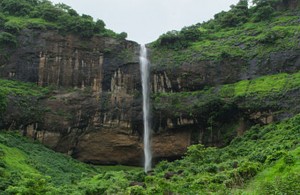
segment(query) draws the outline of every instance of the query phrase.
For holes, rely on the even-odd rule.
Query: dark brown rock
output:
[[[132,182],[128,185],[131,186],[140,186],[145,188],[146,187],[145,183],[141,182]]]
[[[164,178],[167,179],[171,179],[175,174],[176,176],[176,172],[167,172],[166,174],[165,172]]]
[[[0,77],[35,83],[41,86],[53,86],[57,89],[39,100],[33,97],[23,100],[30,109],[19,107],[17,103],[21,101],[19,97],[10,96],[7,110],[2,121],[0,119],[0,128],[7,129],[20,129],[23,134],[38,140],[53,149],[70,155],[82,161],[97,164],[116,164],[143,165],[143,147],[142,138],[143,132],[142,109],[142,99],[139,66],[139,47],[135,42],[115,40],[111,38],[95,36],[89,39],[83,39],[74,35],[64,36],[55,31],[47,31],[27,29],[21,31],[18,40],[19,44],[9,60],[0,56]],[[245,79],[252,79],[264,75],[286,72],[290,73],[300,70],[300,60],[299,49],[290,51],[284,51],[273,53],[264,59],[258,59],[246,60],[234,58],[212,61],[187,62],[176,68],[157,68],[155,64],[151,76],[151,87],[153,92],[172,92],[201,90],[206,86],[215,86],[223,84],[232,83]],[[191,143],[202,143],[209,145],[220,145],[219,132],[214,134],[205,132],[207,128],[202,122],[188,116],[189,113],[181,114],[175,113],[171,110],[153,110],[153,132],[152,145],[154,162],[164,159],[173,160],[181,157]],[[265,110],[258,116],[259,111],[254,111],[248,114],[250,119],[266,125],[276,119],[272,114],[272,110]],[[280,103],[284,109],[291,108],[295,109],[294,114],[300,110],[299,103],[291,101],[289,97],[283,97]],[[241,134],[247,129],[246,119],[242,118],[236,131]],[[198,132],[199,141],[191,142],[193,132]],[[299,91],[294,91],[286,96],[299,96]],[[232,120],[240,120],[238,116]]]

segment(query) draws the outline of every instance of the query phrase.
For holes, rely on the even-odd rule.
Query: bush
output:
[[[10,22],[6,22],[4,26],[4,30],[10,33],[15,34],[19,32],[21,28],[21,27],[18,23],[12,22],[8,21]]]
[[[28,15],[33,8],[26,0],[17,0],[19,1],[13,0],[2,0],[0,3],[0,10],[9,14],[19,16],[24,16]]]
[[[248,180],[256,175],[260,169],[260,163],[246,162],[242,163],[241,164],[238,168],[237,171],[242,178],[246,180]]]
[[[9,33],[5,32],[0,32],[0,45],[6,47],[4,46],[15,47],[17,45],[17,41],[15,36]]]
[[[284,155],[283,161],[284,159],[284,163],[287,165],[293,165],[295,162],[294,156],[290,154],[289,154],[285,156]]]
[[[273,15],[273,14],[275,11],[275,9],[271,6],[270,2],[266,1],[262,1],[259,3],[257,3],[256,7],[255,5],[253,16],[254,14],[254,21],[257,22],[266,20],[270,19]]]
[[[2,115],[6,109],[6,97],[3,93],[2,95],[0,91],[0,116],[2,119]]]
[[[221,27],[235,27],[240,25],[243,24],[248,21],[248,15],[249,17],[248,8],[248,1],[244,0],[240,0],[238,4],[236,6],[232,6],[230,11],[226,12],[224,12],[224,11],[220,13],[215,15],[215,19],[220,23]]]
[[[1,13],[0,14],[0,29],[4,28],[4,24],[8,21],[5,16]]]
[[[121,33],[117,35],[117,39],[121,40],[125,40],[127,37],[127,33],[125,32],[121,32]]]
[[[273,152],[272,154],[268,156],[266,162],[269,163],[269,164],[278,160],[282,157],[287,155],[286,151],[281,150],[279,151]]]
[[[74,31],[76,33],[83,37],[91,37],[94,33],[94,24],[92,20],[87,18],[78,18],[78,19],[75,24]]]
[[[268,182],[262,183],[259,190],[260,190],[260,193],[265,194],[284,194],[289,195],[300,194],[300,187],[299,183],[300,179],[300,174],[298,173],[292,173],[287,176],[284,177],[280,177],[276,178],[276,180],[272,182]]]
[[[203,36],[204,32],[200,31],[199,25],[192,25],[194,26],[186,27],[182,28],[181,31],[170,31],[165,34],[161,35],[157,41],[155,42],[154,46],[159,47],[157,46],[164,47],[165,47],[169,49],[174,49],[178,50],[179,49],[183,49],[191,45],[192,42],[201,40],[202,36]]]

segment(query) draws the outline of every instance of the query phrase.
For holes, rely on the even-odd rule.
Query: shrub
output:
[[[280,150],[281,151],[276,151],[272,153],[272,154],[268,156],[266,162],[269,163],[269,164],[278,160],[282,157],[287,155],[286,151]]]
[[[127,190],[127,193],[131,195],[141,195],[146,194],[145,189],[143,187],[139,186],[131,186],[133,187],[129,187]]]
[[[2,95],[0,90],[0,116],[2,119],[2,115],[6,109],[6,97],[3,93]]]
[[[298,173],[292,173],[284,177],[277,177],[275,181],[269,182],[265,182],[260,185],[260,190],[259,188],[260,193],[265,194],[285,194],[289,195],[300,194],[300,187],[299,183],[300,179],[300,174]]]
[[[287,165],[293,165],[295,162],[294,156],[290,154],[289,154],[285,156],[284,155],[283,161],[284,159],[284,163]]]
[[[17,45],[17,41],[15,36],[9,33],[5,32],[0,32],[0,45],[2,46],[6,46],[15,47]]]
[[[2,29],[3,28],[5,23],[8,21],[5,16],[1,13],[0,14],[0,29]]]
[[[258,2],[254,9],[254,14],[253,12],[254,17],[254,21],[257,22],[267,20],[271,18],[272,17],[275,10],[268,1],[263,1],[259,3]]]
[[[15,34],[19,32],[21,28],[21,27],[18,23],[12,22],[8,21],[10,22],[6,22],[4,26],[4,30],[10,33]]]
[[[248,162],[250,161],[242,163],[241,164],[238,168],[237,171],[240,176],[244,179],[247,180],[253,177],[257,174],[260,169],[260,163],[258,163]]]
[[[125,40],[127,37],[127,33],[125,32],[121,32],[121,33],[117,35],[117,38],[121,40]]]
[[[17,0],[19,1],[13,0],[2,0],[0,3],[0,9],[4,12],[6,12],[12,15],[20,16],[24,16],[28,15],[33,8],[26,0]]]

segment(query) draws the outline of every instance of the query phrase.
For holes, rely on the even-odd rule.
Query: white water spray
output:
[[[147,49],[145,45],[141,45],[140,54],[140,66],[142,83],[143,97],[143,111],[144,131],[144,152],[145,160],[144,169],[146,173],[151,170],[151,160],[152,162],[151,146],[150,142],[151,136],[151,131],[149,123],[149,117],[150,93],[149,88],[150,90],[150,79],[149,81],[150,69],[149,62],[147,58]]]

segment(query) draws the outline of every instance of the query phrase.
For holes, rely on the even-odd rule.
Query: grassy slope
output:
[[[173,50],[162,47],[158,48],[152,48],[151,61],[154,66],[153,68],[179,66],[183,63],[191,63],[204,60],[222,60],[224,57],[239,58],[247,60],[256,57],[265,57],[272,52],[296,49],[299,49],[300,26],[298,22],[299,16],[299,11],[288,11],[284,12],[278,12],[270,21],[252,22],[251,21],[234,28],[223,28],[217,31],[211,30],[204,31],[204,34],[202,40],[194,42],[189,48]],[[200,31],[203,31],[202,26]]]
[[[1,132],[0,135],[0,189],[1,194],[6,193],[17,193],[42,194],[48,192],[54,193],[69,194],[69,193],[76,194],[76,193],[83,194],[91,188],[96,188],[99,184],[99,177],[103,183],[102,177],[106,177],[106,184],[100,184],[108,187],[121,187],[116,185],[109,178],[116,181],[116,177],[124,177],[125,185],[123,183],[123,188],[127,187],[129,183],[128,179],[125,179],[125,172],[137,172],[142,169],[138,169],[127,167],[95,167],[77,161],[67,156],[55,152],[46,148],[39,143],[28,139],[14,133],[5,132]],[[92,185],[97,182],[97,186]]]
[[[0,132],[0,194],[105,194],[161,194],[171,192],[177,192],[181,194],[286,194],[300,194],[299,184],[298,186],[300,165],[300,144],[299,140],[300,132],[300,117],[299,115],[287,121],[263,127],[255,126],[243,136],[232,141],[230,145],[222,149],[212,148],[205,148],[200,145],[191,146],[183,159],[171,163],[161,162],[154,170],[153,174],[147,176],[139,169],[93,167],[83,164],[61,154],[56,153],[35,142],[29,140],[13,133]],[[257,56],[262,57],[271,52],[299,48],[299,17],[289,11],[271,19],[271,21],[254,23],[249,22],[237,28],[226,28],[216,32],[208,32],[206,38],[193,44],[185,50],[179,50],[157,49],[153,51],[153,62],[157,65],[174,66],[187,62],[203,60],[220,60],[225,56],[249,59]],[[233,84],[221,86],[200,91],[164,94],[156,95],[157,106],[169,106],[158,104],[162,98],[176,99],[171,101],[172,110],[180,112],[184,111],[193,114],[193,109],[203,105],[209,99],[215,96],[224,100],[253,96],[260,98],[276,94],[280,92],[296,89],[300,86],[300,73],[290,74],[281,74],[262,77],[251,81],[243,81]],[[35,87],[34,85],[13,81],[0,80],[0,110],[5,109],[6,95],[21,96],[32,96],[41,97],[47,93],[48,89]],[[23,28],[31,25],[43,27],[56,27],[55,24],[39,19],[14,17],[8,16],[9,22],[14,23]],[[146,187],[135,186],[129,187],[131,181],[145,182]],[[187,105],[176,103],[180,100],[192,98]],[[276,37],[269,42],[269,37],[274,35]],[[166,59],[166,63],[161,63],[161,59]]]
[[[232,141],[230,145],[222,149],[212,148],[205,148],[200,145],[191,146],[188,151],[187,156],[182,159],[171,163],[161,162],[154,170],[153,174],[146,176],[141,169],[134,169],[123,167],[94,167],[83,164],[61,154],[57,154],[38,143],[13,133],[1,132],[0,137],[0,176],[0,190],[4,193],[12,194],[16,193],[43,194],[47,193],[52,194],[101,194],[105,193],[112,194],[161,194],[165,192],[177,192],[183,194],[207,193],[226,194],[230,193],[239,194],[269,194],[283,192],[292,194],[299,190],[295,183],[299,178],[300,161],[299,157],[300,143],[298,139],[300,135],[300,115],[287,121],[263,127],[255,126],[242,137],[239,137]],[[177,93],[171,94],[161,94],[160,98],[177,96],[181,100],[195,96],[195,104],[201,104],[201,100],[208,99],[216,94],[227,101],[231,98],[250,96],[266,97],[283,90],[287,91],[295,89],[299,86],[299,73],[291,74],[281,74],[262,77],[252,81],[241,81],[237,83],[221,86],[215,89],[207,89],[203,91]],[[2,95],[27,96],[42,96],[48,93],[49,89],[36,87],[30,84],[13,81],[1,80],[0,91]],[[129,187],[131,181],[145,182],[146,188],[138,186]],[[172,173],[173,177],[166,179],[165,175]]]
[[[194,194],[198,193],[203,194],[213,193],[220,194],[229,194],[231,193],[238,194],[242,193],[247,194],[270,194],[279,193],[296,194],[300,192],[297,183],[300,176],[298,171],[300,167],[299,150],[300,152],[300,143],[298,139],[300,134],[300,115],[279,124],[262,127],[254,127],[243,136],[237,138],[228,146],[222,149],[210,148],[205,148],[200,145],[191,146],[188,151],[187,155],[184,159],[176,161],[172,163],[163,162],[159,164],[155,170],[155,176],[146,176],[146,182],[147,186],[156,186],[156,190],[163,192],[167,191],[176,192],[183,194]],[[170,179],[164,179],[165,173],[172,173],[175,175]],[[183,173],[178,173],[179,170],[183,170]]]
[[[170,163],[164,161],[159,164],[151,175],[144,175],[141,169],[135,169],[120,167],[94,167],[76,161],[64,155],[53,152],[35,141],[31,141],[14,133],[0,132],[0,190],[2,194],[28,193],[33,194],[101,194],[105,193],[112,194],[161,194],[165,192],[177,192],[181,194],[194,194],[198,193],[205,194],[211,193],[216,194],[272,194],[279,193],[296,194],[300,192],[298,183],[300,166],[300,144],[299,140],[300,132],[300,115],[283,122],[263,127],[255,126],[243,136],[232,141],[230,145],[222,149],[212,148],[205,148],[200,145],[191,146],[183,159]],[[128,187],[131,181],[145,182],[146,188],[138,186]],[[168,173],[173,176],[167,178]]]
[[[23,104],[21,103],[26,104],[26,102],[31,101],[30,99],[31,97],[38,98],[44,96],[51,91],[50,90],[49,88],[45,88],[39,87],[35,84],[31,83],[26,83],[18,81],[0,79],[0,118],[6,109],[7,103],[7,97],[10,96],[14,96],[19,98],[20,100],[19,104],[21,105]],[[23,102],[21,100],[22,98]],[[1,122],[1,117],[0,120]]]
[[[245,80],[232,84],[228,84],[197,91],[189,92],[165,93],[159,93],[153,95],[154,101],[154,108],[158,110],[172,110],[175,116],[177,112],[178,116],[183,115],[191,118],[196,117],[199,112],[206,106],[210,104],[212,100],[217,99],[225,102],[229,104],[235,103],[244,98],[253,98],[257,100],[261,100],[263,102],[264,98],[274,97],[273,103],[276,104],[280,95],[299,88],[300,84],[300,73],[290,74],[282,73],[280,74],[264,76],[253,80]],[[257,105],[252,104],[249,102],[243,105],[250,109],[258,109],[262,107],[267,105],[266,101],[263,105],[256,101]],[[272,102],[267,102],[272,106],[271,104]]]

